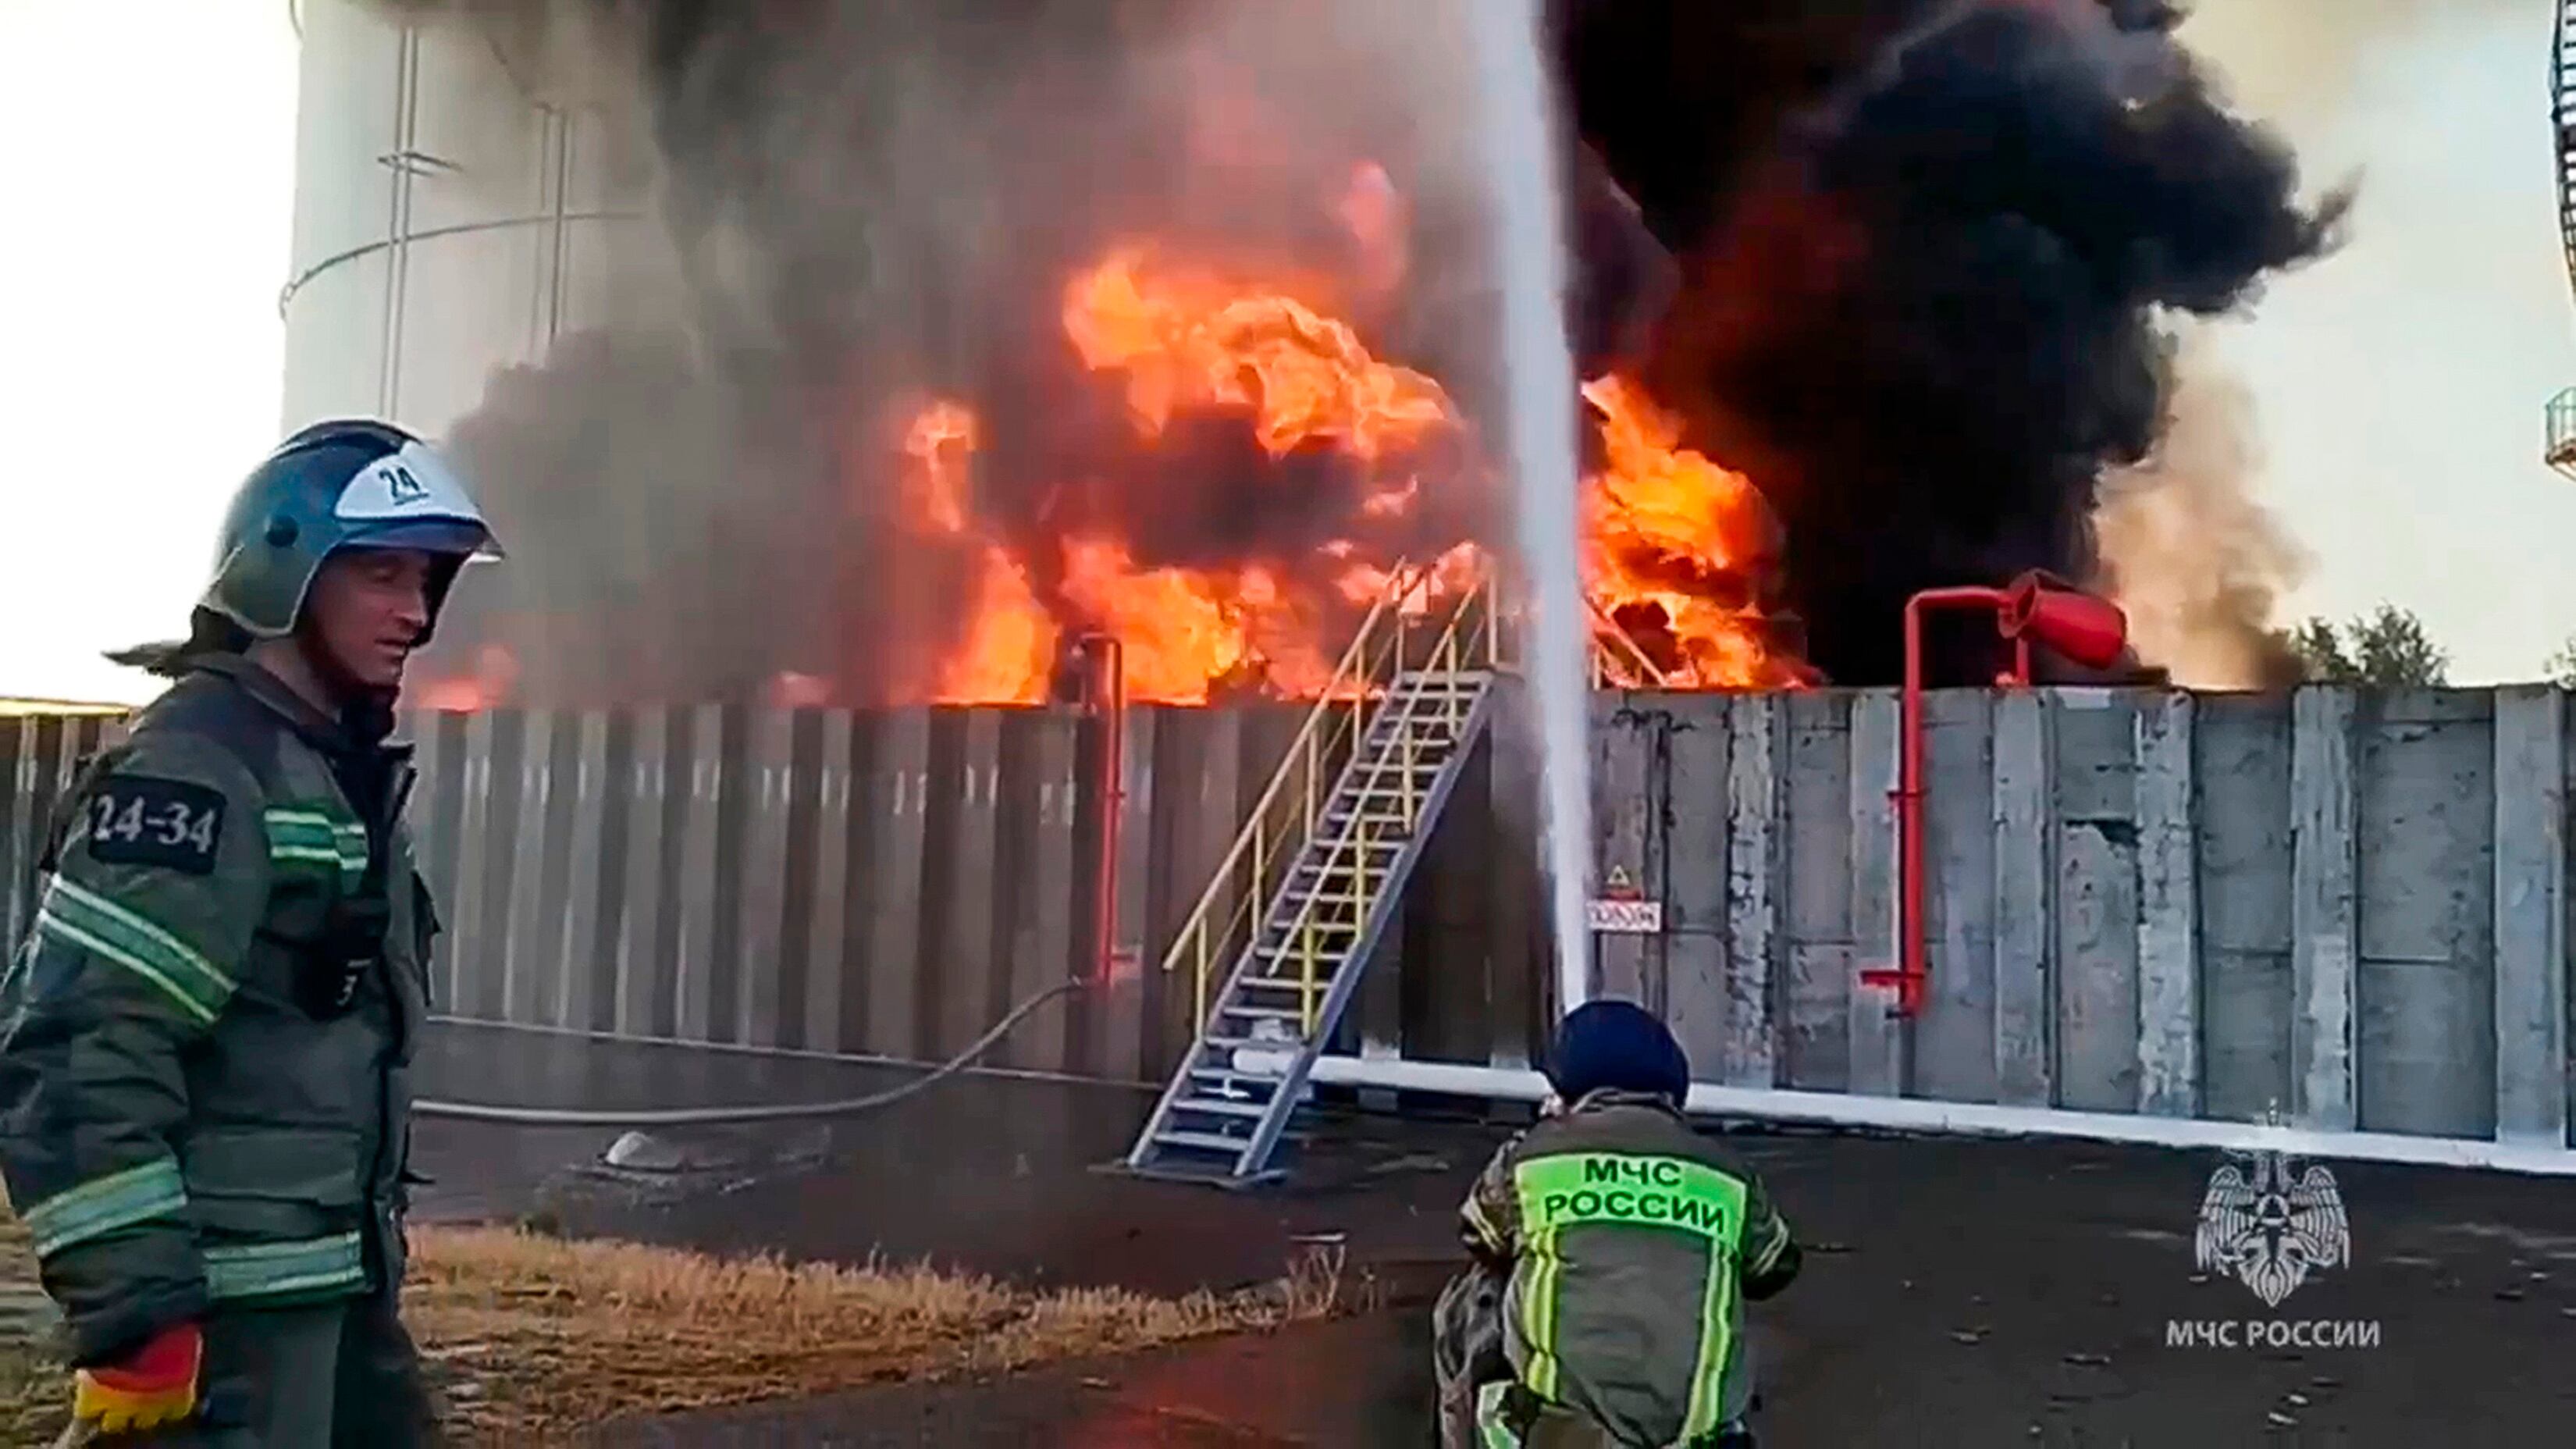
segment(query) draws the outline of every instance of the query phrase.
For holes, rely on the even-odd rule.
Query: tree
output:
[[[2322,617],[2311,617],[2286,636],[2287,647],[2301,659],[2310,682],[2396,687],[2438,687],[2447,683],[2448,653],[2433,643],[2417,615],[2384,602],[2371,615],[2350,620],[2339,627]]]
[[[2576,690],[2576,636],[2571,636],[2545,664],[2544,669],[2548,678],[2563,688]]]
[[[2291,631],[2286,638],[2287,649],[2301,662],[2306,680],[2324,682],[2351,682],[2359,677],[2358,670],[2345,650],[2333,624],[2321,617],[2311,617]]]

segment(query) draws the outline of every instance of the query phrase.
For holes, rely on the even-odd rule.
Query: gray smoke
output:
[[[2273,624],[2278,603],[2302,578],[2310,559],[2249,488],[2259,464],[2252,398],[2196,338],[2180,348],[2162,436],[2151,456],[2137,465],[2111,469],[2100,482],[2092,521],[2101,564],[2095,585],[2120,602],[2129,618],[2133,643],[2143,663],[2163,669],[2174,684],[2194,689],[2278,688],[2301,679],[2301,663]]]

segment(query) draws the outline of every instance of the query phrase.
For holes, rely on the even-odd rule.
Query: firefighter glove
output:
[[[101,1435],[113,1435],[183,1422],[195,1414],[203,1347],[200,1331],[192,1322],[165,1329],[121,1362],[76,1371],[74,1420],[93,1422]]]

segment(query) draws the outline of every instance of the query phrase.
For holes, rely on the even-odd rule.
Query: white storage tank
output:
[[[394,5],[302,0],[292,6],[302,41],[292,260],[280,303],[285,324],[284,428],[336,415],[382,416],[435,437],[478,403],[494,368],[540,360],[553,336],[607,317],[637,254],[652,252],[648,171],[628,125],[549,78],[514,38],[453,22],[401,23]]]

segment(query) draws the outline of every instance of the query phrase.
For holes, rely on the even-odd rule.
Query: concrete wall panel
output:
[[[1114,1080],[1145,1080],[1151,1075],[1145,1040],[1149,983],[1160,977],[1159,944],[1150,927],[1163,902],[1159,864],[1163,843],[1153,830],[1158,817],[1157,738],[1159,711],[1132,710],[1125,723],[1120,753],[1123,757],[1112,979],[1105,991],[1082,1005],[1096,1013],[1098,1050],[1093,1071]]]
[[[2063,690],[2050,698],[2056,807],[2058,890],[2055,904],[2059,1107],[2121,1113],[2134,1110],[2138,1099],[2137,840],[2135,805],[2135,704],[2130,698],[2103,690]]]
[[[1661,875],[1645,888],[1664,902],[1663,987],[1665,1017],[1702,1077],[1717,1079],[1740,1073],[1742,1052],[1732,1040],[1740,1018],[1731,1001],[1729,878],[1731,699],[1726,695],[1680,696],[1670,699]]]
[[[1896,961],[1898,702],[1891,691],[1599,698],[1596,847],[1668,908],[1662,936],[1594,941],[1605,985],[1667,1013],[1705,1080],[2244,1120],[2273,1107],[2320,1126],[2564,1143],[2569,1125],[2570,734],[2566,694],[2551,690],[2365,693],[2319,688],[2278,696],[2079,690],[1936,693],[1928,710],[1929,1001],[1910,1022],[1858,973]],[[447,930],[433,967],[440,1011],[548,1026],[925,1058],[963,1046],[1018,1000],[1088,963],[1095,816],[1083,721],[1069,711],[769,712],[702,706],[588,713],[421,715],[412,827]],[[1349,1034],[1355,1047],[1441,1061],[1527,1063],[1554,1014],[1544,887],[1532,824],[1537,784],[1516,688],[1507,688],[1500,724],[1434,836]],[[1127,721],[1114,979],[1007,1040],[1002,1064],[1151,1080],[1194,1027],[1192,973],[1158,967],[1303,715],[1302,711],[1138,710]],[[76,766],[114,727],[41,718],[0,720],[0,895],[23,916],[43,820]]]
[[[1996,858],[1992,695],[1985,691],[1942,690],[1926,697],[1926,797],[1922,805],[1927,884],[1926,957],[1931,979],[1916,1031],[1916,1093],[1948,1100],[1990,1102],[1997,1097],[1995,896]]]
[[[606,997],[597,967],[600,957],[603,862],[611,858],[606,851],[606,828],[611,799],[608,751],[612,715],[605,711],[585,711],[573,716],[557,756],[570,755],[562,774],[565,817],[560,860],[549,860],[549,878],[560,883],[550,967],[554,985],[552,1020],[558,1025],[580,1030],[602,1029],[599,1005]]]
[[[1017,747],[1004,753],[1016,768],[1016,780],[1005,779],[1005,802],[1018,801],[1020,814],[1001,835],[1004,880],[1012,884],[1004,1011],[1090,967],[1085,942],[1070,930],[1076,898],[1090,895],[1074,870],[1077,785],[1075,770],[1076,719],[1067,713],[1021,714],[1012,720]],[[1002,1061],[1027,1069],[1059,1071],[1070,1067],[1071,1019],[1061,1007],[1051,1007],[1028,1019],[1004,1041]]]
[[[772,1036],[764,1045],[803,1047],[806,1043],[814,961],[814,918],[821,881],[820,809],[832,776],[822,755],[827,713],[813,708],[782,712],[780,752],[785,777],[780,781],[783,820],[778,823],[780,877],[775,887],[777,904],[770,950],[776,962],[754,1000],[765,1000]],[[749,965],[759,971],[756,956]],[[752,934],[746,919],[745,938]]]
[[[685,764],[675,750],[686,743],[687,713],[675,707],[638,711],[633,722],[628,848],[618,926],[615,1020],[621,1035],[668,1036],[676,1024],[675,983],[678,855],[687,796]]]
[[[2046,698],[2030,691],[1998,697],[1993,708],[1994,1028],[1996,1096],[2004,1104],[2028,1107],[2053,1106],[2057,1073],[2056,941],[2051,912],[2056,890],[2052,730]]]
[[[462,803],[462,750],[468,715],[442,712],[416,716],[412,721],[417,777],[406,812],[417,866],[429,888],[440,924],[428,965],[430,1010],[441,1015],[456,1011],[453,911],[456,898],[459,819]]]
[[[2367,696],[2356,719],[2357,873],[2356,1043],[2357,1115],[2363,1129],[2448,1136],[2489,1136],[2495,1121],[2494,832],[2494,736],[2492,698],[2486,694],[2410,690]]]
[[[2201,1071],[2201,966],[2193,812],[2195,805],[2193,699],[2177,693],[2140,700],[2136,721],[2136,814],[2138,841],[2139,1112],[2187,1119],[2198,1115]]]
[[[731,1031],[719,1032],[718,1003],[731,1007],[729,990],[733,945],[722,925],[735,890],[734,857],[725,848],[734,832],[729,801],[741,793],[739,723],[733,712],[720,705],[700,705],[688,712],[684,807],[679,827],[678,876],[672,884],[679,908],[675,981],[676,1035],[686,1041],[728,1041]]]
[[[2354,695],[2341,688],[2309,687],[2298,690],[2293,703],[2291,811],[2293,852],[2291,917],[2293,996],[2291,1077],[2294,1121],[2313,1130],[2350,1131],[2357,1125],[2355,1051],[2357,899],[2356,783],[2353,757]]]
[[[941,711],[939,738],[952,742],[954,764],[945,773],[934,767],[934,813],[929,858],[934,875],[924,879],[924,904],[938,924],[935,953],[926,964],[922,988],[938,1005],[931,1018],[935,1033],[922,1055],[940,1061],[969,1046],[1008,1008],[997,1005],[997,971],[1008,971],[998,938],[1008,888],[996,851],[1003,721],[1021,716],[990,710]],[[935,803],[944,797],[950,804],[943,817]]]
[[[2221,1120],[2258,1121],[2276,1106],[2284,1115],[2292,1110],[2292,1021],[2295,1010],[2291,924],[2293,847],[2291,706],[2288,696],[2210,695],[2195,700],[2194,749],[2199,922],[2203,964],[2201,999],[2204,1115]]]
[[[1897,931],[1900,883],[1893,795],[1899,783],[1900,708],[1894,692],[1874,691],[1856,696],[1850,713],[1848,787],[1851,948],[1858,972],[1892,968],[1899,964]],[[1892,990],[1864,985],[1855,974],[1849,989],[1849,1091],[1882,1096],[1905,1096],[1912,1082],[1911,1049],[1916,1022],[1898,1016]]]
[[[2494,984],[2496,1135],[2502,1141],[2564,1146],[2568,1140],[2567,942],[2567,749],[2567,693],[2552,686],[2500,690],[2494,699],[2493,816],[2494,847]]]
[[[795,1045],[812,1051],[853,1052],[864,1042],[865,966],[862,935],[854,928],[865,885],[855,874],[864,865],[865,841],[859,830],[858,789],[862,741],[855,717],[847,711],[828,711],[819,715],[816,745],[817,777],[812,797],[813,845],[803,1010]]]
[[[1591,735],[1595,879],[1589,893],[1605,890],[1616,872],[1623,872],[1631,884],[1642,891],[1662,880],[1664,764],[1671,718],[1668,713],[1621,694],[1595,695]],[[1625,935],[1599,935],[1594,938],[1592,976],[1596,995],[1634,1001],[1659,1010],[1662,984],[1660,939]]]
[[[866,796],[870,826],[866,1028],[867,1050],[880,1056],[911,1057],[919,1043],[918,965],[922,935],[921,891],[930,778],[931,711],[908,708],[881,716],[875,721]]]
[[[741,795],[741,848],[729,854],[723,868],[738,875],[736,915],[732,925],[734,971],[729,1002],[723,1005],[734,1024],[734,1040],[758,1046],[778,1046],[784,1042],[783,1000],[788,975],[801,971],[801,959],[791,962],[783,949],[788,938],[785,919],[787,891],[792,872],[790,846],[798,776],[795,713],[764,709],[745,720],[747,736]],[[803,777],[813,778],[810,764]]]
[[[455,948],[459,971],[455,996],[460,1014],[480,1020],[506,1020],[508,974],[507,927],[521,787],[520,752],[525,712],[497,709],[473,715],[467,731],[464,760],[467,792],[461,817]]]
[[[1781,1000],[1784,993],[1787,956],[1785,881],[1790,827],[1787,812],[1787,713],[1779,696],[1741,695],[1729,701],[1728,780],[1726,836],[1726,943],[1722,961],[1725,1024],[1716,1077],[1726,1084],[1767,1089],[1779,1084],[1785,1052]]]
[[[1782,1051],[1787,1086],[1808,1090],[1837,1091],[1850,1087],[1850,1016],[1857,965],[1853,954],[1851,773],[1849,731],[1853,695],[1819,691],[1786,698],[1788,756],[1786,868],[1789,937],[1782,1004],[1787,1018]]]
[[[572,850],[571,831],[578,735],[578,717],[548,710],[532,710],[522,716],[517,768],[518,788],[510,859],[511,885],[504,918],[504,1019],[560,1025],[565,972],[562,931],[567,919],[565,895]]]

